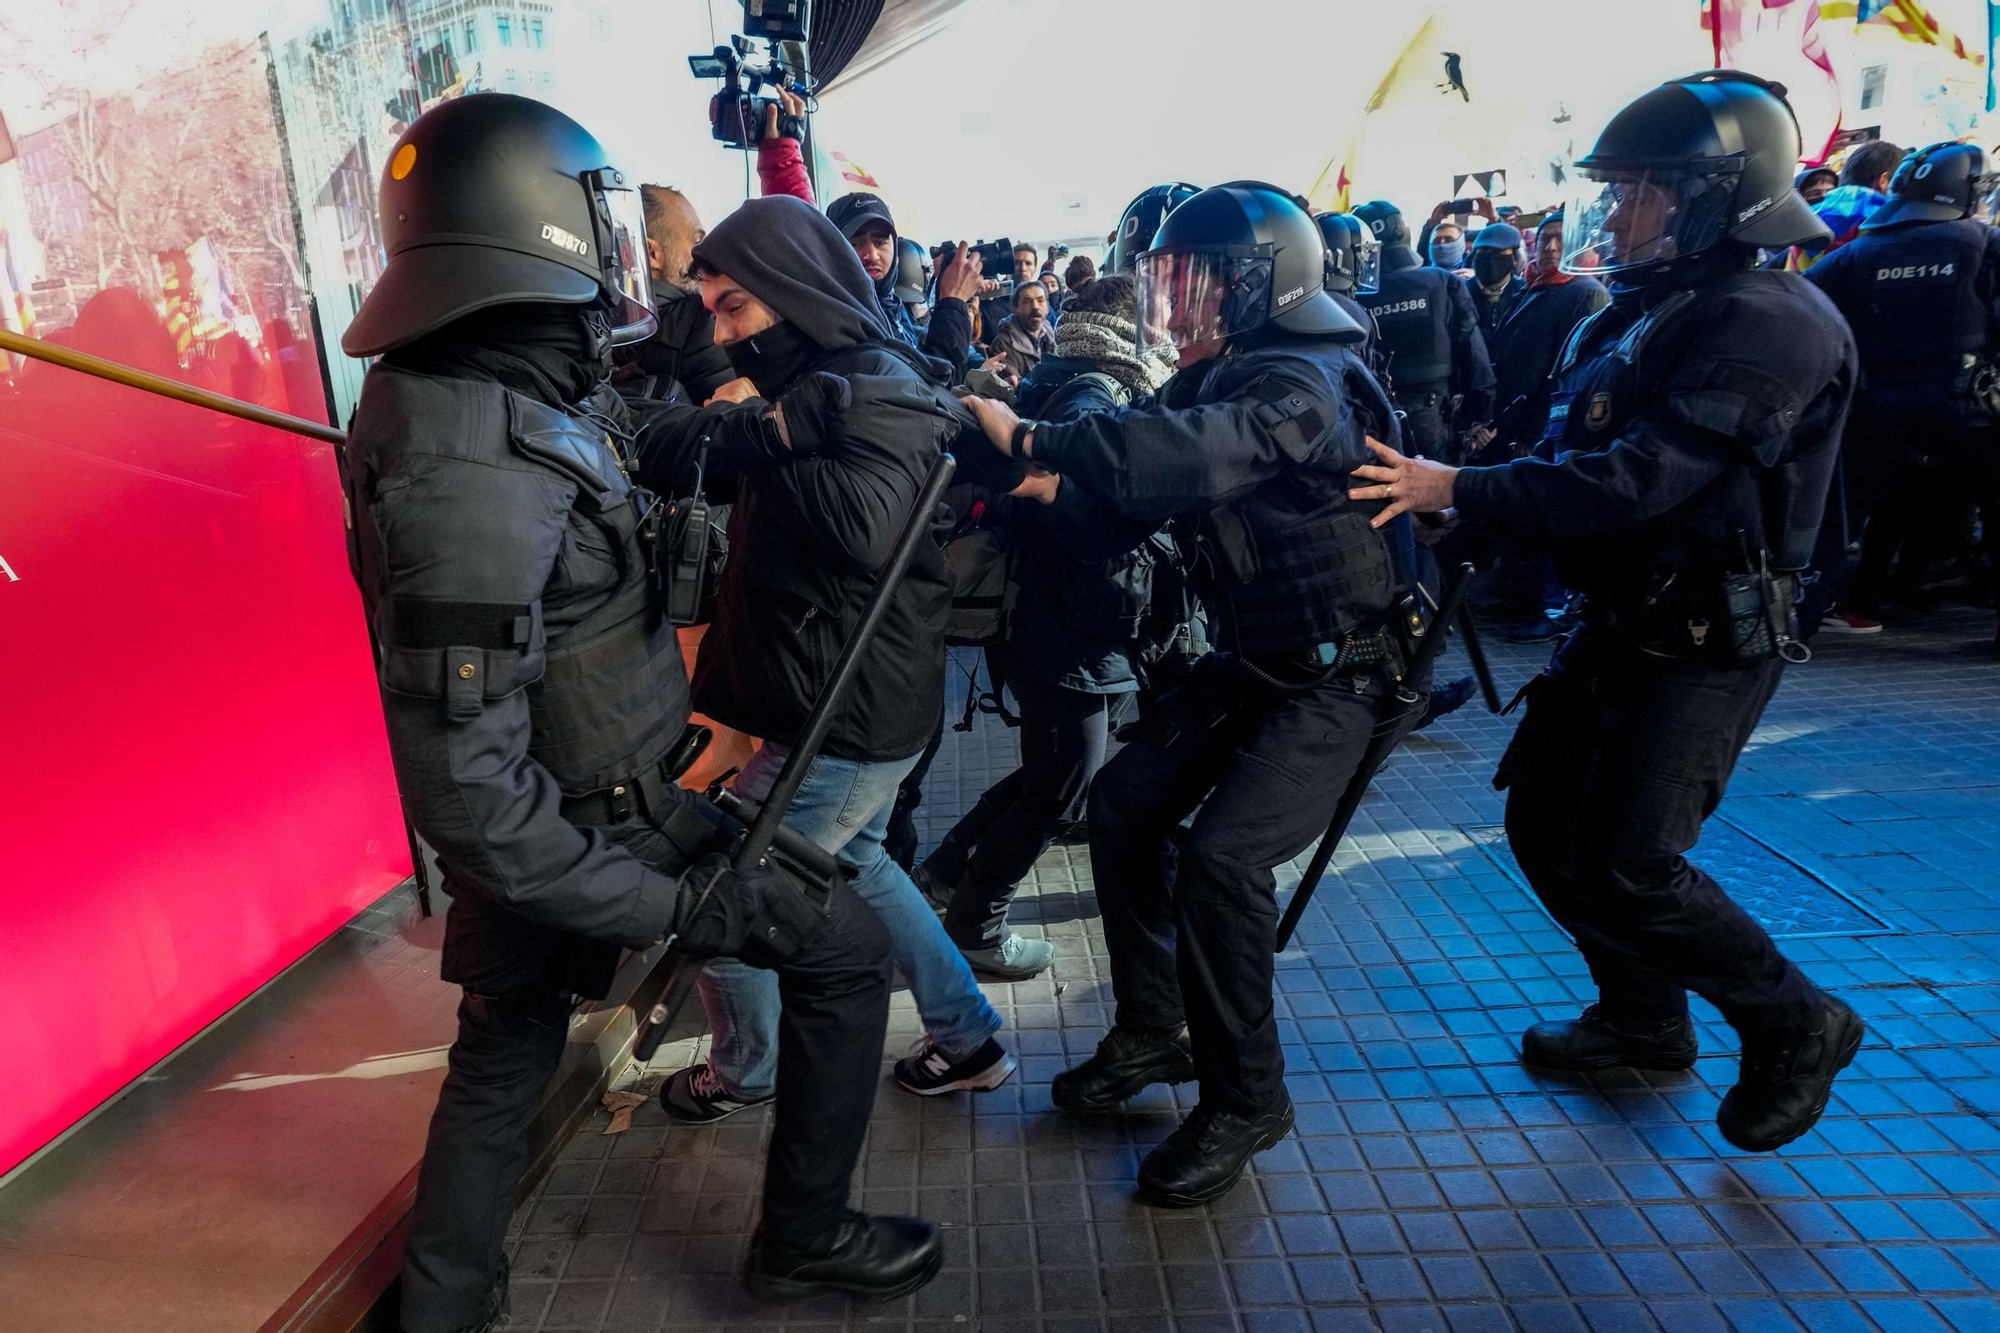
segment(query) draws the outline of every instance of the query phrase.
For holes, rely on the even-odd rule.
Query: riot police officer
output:
[[[1869,520],[1855,590],[1856,610],[1871,613],[1899,540],[1915,535],[1912,520],[1935,494],[1940,480],[1979,504],[1989,570],[2000,571],[2000,350],[2000,230],[1973,218],[1984,153],[1975,145],[1946,142],[1910,153],[1891,180],[1888,202],[1863,223],[1857,239],[1830,252],[1805,273],[1845,315],[1857,343],[1864,378],[1842,450],[1850,518],[1857,527],[1881,496],[1895,497]],[[1843,559],[1843,525],[1834,514],[1822,525],[1817,563],[1826,581],[1835,582]]]
[[[1050,474],[1030,477],[1020,492],[1051,502],[1069,485],[1146,531],[1175,516],[1199,516],[1198,557],[1219,615],[1218,648],[1139,725],[1138,734],[1092,783],[1088,814],[1091,858],[1117,1002],[1115,1025],[1093,1057],[1054,1079],[1053,1101],[1066,1109],[1113,1106],[1153,1083],[1200,1079],[1200,1104],[1140,1168],[1141,1197],[1166,1206],[1192,1206],[1231,1189],[1252,1155],[1277,1142],[1293,1125],[1272,995],[1276,909],[1273,871],[1321,835],[1391,697],[1384,667],[1398,649],[1385,624],[1398,592],[1386,540],[1345,497],[1350,470],[1364,460],[1365,420],[1389,420],[1393,410],[1356,351],[1364,333],[1324,288],[1325,259],[1315,223],[1283,190],[1240,181],[1204,190],[1172,210],[1138,263],[1140,346],[1175,345],[1180,369],[1151,403],[1052,424],[1018,420],[1004,404],[968,399],[994,446]],[[1177,852],[1178,826],[1199,805],[1201,811]]]
[[[1381,247],[1378,289],[1358,299],[1376,315],[1383,351],[1388,356],[1396,404],[1405,414],[1405,433],[1411,448],[1426,458],[1462,462],[1461,431],[1491,420],[1493,379],[1487,350],[1466,284],[1451,271],[1425,265],[1410,244],[1409,228],[1400,211],[1383,200],[1358,207],[1354,215],[1369,228]]]
[[[1755,251],[1823,237],[1825,229],[1791,187],[1800,135],[1780,87],[1734,71],[1713,71],[1664,84],[1618,113],[1578,165],[1578,192],[1565,211],[1564,263],[1612,277],[1614,302],[1579,326],[1559,362],[1551,420],[1533,457],[1462,471],[1381,450],[1352,497],[1390,500],[1382,515],[1455,509],[1467,521],[1549,542],[1565,585],[1585,593],[1583,624],[1526,692],[1527,714],[1499,767],[1510,844],[1536,893],[1578,944],[1600,993],[1580,1018],[1536,1023],[1522,1041],[1523,1061],[1548,1068],[1688,1069],[1698,1053],[1685,995],[1691,989],[1713,1003],[1742,1036],[1741,1071],[1716,1116],[1725,1139],[1748,1151],[1773,1150],[1811,1129],[1864,1035],[1854,1011],[1810,982],[1711,877],[1686,860],[1796,645],[1796,573],[1807,563],[1857,373],[1854,343],[1828,300],[1796,275],[1754,269]]]
[[[1373,313],[1357,299],[1360,294],[1369,294],[1378,290],[1380,274],[1380,247],[1365,224],[1351,213],[1323,212],[1314,216],[1326,253],[1325,287],[1328,294],[1353,320],[1368,332],[1364,347],[1372,367],[1378,353],[1379,335]]]
[[[1166,216],[1175,208],[1198,193],[1200,188],[1184,182],[1172,182],[1150,187],[1134,198],[1121,215],[1118,227],[1111,236],[1104,270],[1105,274],[1134,272],[1139,254],[1147,249]]]
[[[821,895],[776,866],[738,873],[715,851],[706,804],[679,790],[672,769],[688,718],[688,687],[675,633],[659,607],[640,530],[651,497],[629,483],[608,376],[611,347],[652,331],[637,195],[584,128],[539,101],[494,93],[445,103],[420,117],[396,144],[381,186],[389,264],[342,339],[348,355],[383,357],[368,373],[344,459],[358,578],[377,634],[385,719],[397,777],[412,823],[438,854],[452,892],[440,975],[464,988],[457,1035],[427,1140],[401,1288],[406,1333],[486,1329],[499,1317],[507,1283],[502,1241],[527,1159],[529,1123],[563,1052],[575,997],[603,997],[623,948],[644,949],[669,936],[698,956],[733,955],[777,970],[789,1001],[760,1240],[746,1280],[768,1297],[838,1290],[899,1294],[923,1283],[940,1262],[933,1228],[913,1219],[866,1218],[847,1209],[849,1184],[875,1091],[887,1005],[887,942],[878,920],[843,884]]]

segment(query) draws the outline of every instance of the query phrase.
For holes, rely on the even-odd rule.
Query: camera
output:
[[[1013,243],[1005,237],[991,243],[981,242],[969,247],[969,254],[978,258],[982,265],[982,276],[1001,282],[1000,295],[1011,293],[1013,286],[1011,272]],[[934,265],[940,273],[953,256],[957,248],[955,243],[947,243],[932,249]]]
[[[731,46],[719,46],[708,56],[689,56],[690,68],[697,78],[722,78],[726,86],[711,99],[709,110],[712,138],[734,148],[752,150],[763,134],[767,107],[782,106],[776,97],[758,94],[764,86],[784,89],[805,98],[810,91],[793,67],[804,62],[786,54],[776,42],[769,45],[763,61],[755,61],[757,42],[743,36],[731,36]],[[795,119],[780,127],[797,138],[800,128]]]

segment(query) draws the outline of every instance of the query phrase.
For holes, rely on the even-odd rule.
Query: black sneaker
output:
[[[1100,1109],[1120,1104],[1153,1083],[1184,1083],[1196,1076],[1185,1030],[1173,1035],[1135,1032],[1115,1026],[1102,1040],[1096,1053],[1082,1064],[1055,1076],[1050,1093],[1055,1106],[1068,1110]]]
[[[751,1099],[740,1099],[725,1089],[709,1064],[704,1063],[678,1070],[664,1082],[660,1090],[660,1101],[667,1114],[675,1120],[697,1124],[713,1123],[746,1109],[771,1102],[775,1095]]]
[[[1288,1095],[1281,1093],[1279,1104],[1261,1114],[1249,1117],[1197,1107],[1180,1126],[1145,1158],[1138,1176],[1138,1194],[1143,1200],[1167,1207],[1194,1207],[1219,1197],[1235,1187],[1253,1155],[1273,1146],[1294,1128],[1294,1111]]]
[[[1692,1068],[1698,1056],[1698,1041],[1692,1022],[1685,1014],[1672,1022],[1634,1028],[1614,1023],[1595,1003],[1574,1019],[1542,1021],[1526,1031],[1521,1042],[1522,1063],[1544,1068],[1589,1071],[1620,1067],[1660,1071],[1680,1071]]]
[[[1017,1060],[995,1039],[989,1038],[983,1046],[969,1056],[954,1060],[927,1035],[917,1042],[910,1054],[896,1063],[894,1071],[898,1085],[919,1096],[933,1096],[958,1090],[991,1091],[1003,1085],[1017,1068]]]
[[[892,1300],[912,1293],[934,1278],[942,1265],[942,1245],[935,1226],[918,1218],[868,1215],[850,1212],[825,1248],[798,1249],[776,1244],[760,1233],[753,1241],[744,1273],[745,1286],[754,1295],[766,1301],[795,1301],[835,1291],[868,1300]]]
[[[1816,1029],[1802,1037],[1785,1039],[1745,1038],[1738,1081],[1723,1098],[1717,1114],[1718,1129],[1731,1144],[1746,1151],[1770,1151],[1796,1140],[1811,1129],[1826,1109],[1834,1077],[1854,1059],[1865,1035],[1865,1026],[1851,1008],[1830,996],[1825,999]]]

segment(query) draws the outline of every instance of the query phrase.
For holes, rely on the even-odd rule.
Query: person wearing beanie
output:
[[[1008,930],[1005,916],[1020,883],[1061,829],[1081,819],[1091,779],[1106,760],[1110,739],[1140,687],[1140,676],[1187,618],[1180,607],[1165,605],[1168,580],[1154,573],[1176,557],[1170,538],[1106,513],[1078,488],[1065,488],[1052,507],[1008,498],[998,502],[1016,563],[1018,597],[1006,641],[994,653],[998,671],[1020,706],[1022,765],[987,791],[912,875],[945,914],[946,929],[977,970],[1007,980],[1025,979],[1050,966],[1054,946]],[[1176,369],[1172,347],[1137,350],[1136,281],[1127,274],[1098,279],[1075,293],[1054,335],[1054,348],[1022,382],[1015,397],[1020,409],[1046,421],[1066,421],[1153,396]],[[1154,607],[1154,589],[1162,589],[1162,606]]]

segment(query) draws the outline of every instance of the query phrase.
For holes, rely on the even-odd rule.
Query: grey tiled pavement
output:
[[[1776,1154],[1745,1155],[1721,1143],[1711,1117],[1736,1068],[1732,1033],[1700,1004],[1705,1057],[1690,1074],[1548,1077],[1516,1063],[1515,1034],[1537,1018],[1572,1013],[1588,990],[1581,961],[1512,875],[1488,778],[1512,721],[1467,711],[1407,745],[1381,777],[1278,972],[1278,1006],[1299,1126],[1223,1201],[1192,1213],[1151,1210],[1130,1197],[1139,1157],[1170,1130],[1181,1107],[1161,1089],[1116,1115],[1074,1120],[1050,1111],[1049,1079],[1094,1048],[1108,1021],[1109,991],[1086,854],[1057,848],[1042,860],[1015,913],[1018,927],[1051,937],[1063,952],[1051,978],[987,988],[1023,1061],[1020,1075],[997,1093],[919,1101],[884,1083],[858,1184],[861,1207],[920,1213],[945,1225],[946,1271],[918,1296],[886,1306],[824,1301],[783,1309],[750,1303],[733,1278],[751,1228],[766,1122],[760,1111],[699,1131],[668,1125],[654,1104],[618,1137],[587,1128],[517,1220],[513,1328],[552,1330],[873,1330],[1484,1333],[1489,1330],[1702,1333],[1976,1333],[2000,1322],[2000,667],[1986,659],[1990,613],[1934,614],[1918,631],[1821,643],[1819,659],[1791,672],[1744,759],[1705,852],[1757,899],[1793,957],[1865,1015],[1871,1037],[1816,1131]],[[969,735],[948,734],[924,811],[931,839],[1013,762],[1013,741],[993,718]],[[1507,691],[1537,669],[1543,650],[1491,646]],[[892,1012],[891,1056],[919,1030],[905,994]],[[699,1052],[693,1040],[664,1049],[640,1087]]]

